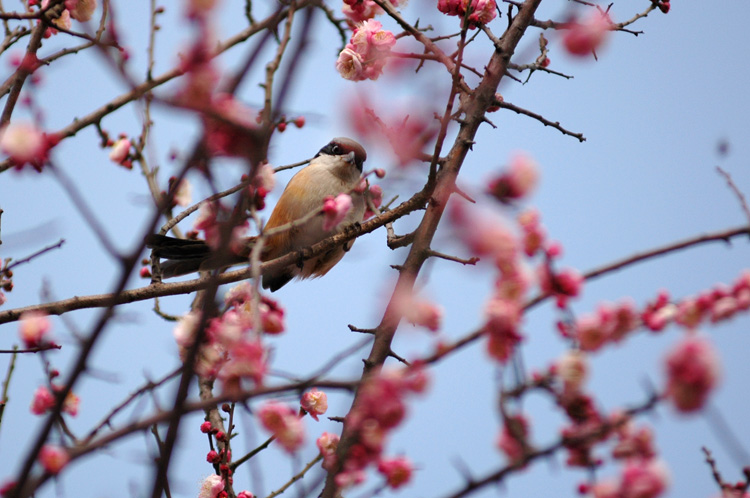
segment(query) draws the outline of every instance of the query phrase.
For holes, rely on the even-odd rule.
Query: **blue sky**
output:
[[[538,208],[549,235],[565,247],[563,263],[584,271],[640,251],[706,232],[747,224],[736,198],[714,168],[721,165],[744,193],[750,190],[747,67],[742,58],[742,36],[750,6],[741,0],[729,0],[716,7],[677,1],[668,16],[656,12],[635,26],[643,35],[614,34],[596,61],[569,58],[550,33],[551,68],[575,76],[569,80],[537,72],[525,86],[506,79],[500,91],[507,101],[525,107],[586,136],[584,144],[509,111],[491,116],[498,128],[482,127],[459,181],[467,190],[480,189],[517,149],[527,151],[540,163],[541,184],[527,204]],[[380,496],[446,496],[462,486],[462,468],[478,477],[501,466],[504,457],[496,450],[498,369],[477,343],[434,368],[431,391],[412,405],[409,420],[390,438],[388,454],[407,454],[419,468],[409,489]],[[66,245],[15,271],[15,287],[3,309],[73,296],[103,293],[112,287],[118,271],[52,175],[6,172],[0,181],[0,206],[3,210],[1,257],[20,258],[63,237]],[[310,45],[286,108],[289,115],[305,114],[308,124],[274,136],[269,159],[276,166],[311,156],[332,137],[345,135],[362,140],[368,151],[367,166],[386,168],[385,197],[408,195],[421,187],[421,167],[399,174],[387,149],[355,136],[342,111],[342,101],[357,92],[377,96],[382,110],[443,101],[445,76],[438,67],[357,84],[340,79],[333,66],[341,42],[318,15]],[[274,370],[303,376],[361,337],[348,331],[347,323],[365,328],[377,325],[396,274],[388,265],[402,262],[406,252],[386,248],[384,229],[360,238],[349,255],[323,279],[292,283],[274,295],[287,308],[287,333],[271,340]],[[151,312],[152,302],[123,306],[92,354],[91,370],[74,389],[81,397],[81,414],[70,422],[71,430],[82,433],[147,379],[156,379],[179,365],[170,325]],[[692,295],[720,282],[731,283],[748,264],[749,244],[740,238],[730,245],[711,244],[638,265],[587,284],[583,296],[572,303],[576,314],[595,309],[596,304],[629,296],[642,305],[664,287],[676,297]],[[55,148],[54,161],[73,179],[121,251],[134,247],[150,214],[149,196],[141,174],[111,165],[92,128]],[[664,407],[642,421],[654,427],[657,444],[673,475],[668,497],[716,496],[716,488],[699,448],[709,446],[728,481],[739,480],[741,466],[750,462],[732,457],[708,415],[683,417]],[[49,482],[38,496],[124,496],[148,494],[154,443],[150,435],[139,435],[73,464],[57,484]],[[62,60],[46,69],[36,97],[50,129],[59,129],[127,90],[96,52],[89,51]],[[594,357],[591,386],[607,410],[639,403],[648,395],[644,386],[662,384],[662,358],[683,332],[673,327],[656,336],[646,333]],[[419,280],[425,294],[446,310],[440,337],[457,339],[481,326],[481,311],[494,280],[486,265],[470,270],[449,262],[434,261],[427,264]],[[746,449],[750,440],[745,380],[750,377],[748,317],[704,329],[722,355],[723,380],[711,403]],[[28,413],[32,392],[44,379],[39,356],[19,357],[0,431],[0,481],[12,475],[42,421]],[[538,463],[498,488],[484,489],[475,496],[573,496],[585,473],[566,469],[560,456]],[[324,430],[337,431],[335,422],[308,423],[309,445],[291,462],[272,447],[254,467],[237,472],[238,487],[265,496],[315,455],[314,438]],[[172,468],[173,496],[196,496],[199,480],[212,470],[205,462],[206,440],[198,431],[201,415],[187,417]],[[167,159],[172,149],[186,153],[196,135],[196,118],[158,106],[149,159],[160,166],[162,182],[181,165]],[[554,330],[556,311],[548,303],[525,317],[524,358],[528,369],[542,369],[566,348]],[[135,75],[143,75],[148,5],[115,1]],[[86,309],[53,319],[55,334],[65,348],[48,356],[55,367],[65,372],[77,352],[75,333],[86,334],[100,312]],[[179,10],[168,6],[157,41],[157,75],[172,67],[190,34],[179,21]],[[563,420],[546,399],[532,396],[524,406],[531,419],[533,441],[542,446],[554,439]],[[414,0],[403,10],[406,19],[431,23],[437,33],[455,30],[457,19],[441,16],[430,1]],[[435,337],[403,324],[393,347],[404,357],[417,357],[431,351]],[[111,134],[140,132],[140,108],[129,106],[102,120]],[[242,2],[225,0],[218,31],[223,39],[243,28]],[[238,455],[266,438],[242,416],[235,451]],[[239,95],[250,105],[260,103],[262,68],[250,74]],[[225,160],[216,174],[222,187],[237,183],[241,167]],[[440,229],[434,249],[467,256],[448,231]],[[359,375],[363,353],[339,365],[331,377],[348,378]],[[614,4],[613,19],[627,19],[649,2]],[[546,1],[537,18],[557,18],[572,5]],[[162,308],[175,315],[187,311],[191,298],[162,299]],[[480,68],[488,55],[488,45],[480,37],[467,60]],[[123,424],[155,409],[151,399],[126,412],[116,423]],[[17,343],[17,324],[0,325],[0,348]],[[252,47],[242,44],[221,59],[225,68],[232,68]],[[332,393],[330,415],[344,415],[350,399]],[[535,36],[522,43],[519,64],[534,58]],[[416,224],[418,213],[395,224],[401,234]],[[43,54],[66,42],[60,35],[44,43]],[[194,176],[195,198],[211,191]],[[352,497],[363,495],[379,482],[374,478]],[[489,25],[498,34],[505,24],[504,18]],[[169,403],[171,390],[158,395],[160,403]],[[717,153],[721,142],[728,143],[728,154]],[[381,19],[386,28],[396,30],[393,20]],[[9,358],[2,356],[0,372],[4,372]],[[131,288],[144,284],[134,276]],[[396,49],[411,46],[402,39]],[[291,174],[279,174],[282,185]]]

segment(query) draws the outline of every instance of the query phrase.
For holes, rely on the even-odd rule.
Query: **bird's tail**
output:
[[[204,241],[185,239],[180,239],[158,234],[150,234],[145,239],[146,246],[152,249],[155,257],[168,260],[160,264],[162,277],[169,278],[199,272],[197,271],[214,269],[224,266],[230,266],[231,263],[224,265],[212,264],[213,251]]]

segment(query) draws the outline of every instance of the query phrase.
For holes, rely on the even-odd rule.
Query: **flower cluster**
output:
[[[276,334],[284,331],[284,312],[275,301],[265,296],[261,296],[258,305],[254,304],[250,284],[245,282],[230,290],[225,297],[226,311],[220,316],[207,321],[203,338],[197,357],[195,367],[197,373],[203,377],[223,379],[225,390],[239,390],[242,379],[250,379],[256,386],[261,385],[267,369],[266,362],[267,353],[260,339],[259,333]],[[186,352],[194,342],[201,315],[196,312],[191,312],[183,317],[175,328],[174,333],[183,361]]]
[[[685,298],[675,303],[671,303],[669,295],[666,291],[661,292],[653,302],[649,303],[642,315],[643,324],[653,331],[660,331],[669,323],[674,322],[688,329],[694,329],[702,323],[708,321],[715,323],[732,318],[739,312],[747,312],[750,308],[750,271],[745,270],[731,286],[717,286],[703,292],[696,296]]]
[[[493,20],[497,15],[497,8],[495,0],[438,0],[438,10],[443,13],[450,16],[459,16],[462,20],[462,25],[467,21],[469,29],[474,29],[481,24],[486,24]]]
[[[355,81],[360,81],[368,79],[375,80],[381,75],[392,48],[396,44],[396,39],[392,32],[382,29],[382,24],[374,20],[368,20],[356,27],[349,42],[341,52],[336,63],[336,68],[343,78]]]
[[[698,338],[691,335],[680,342],[668,355],[665,362],[667,378],[666,396],[680,412],[693,412],[703,407],[709,395],[717,385],[719,377],[719,358],[713,347],[707,340]]]
[[[336,483],[341,488],[360,483],[364,480],[366,467],[371,464],[377,464],[379,470],[386,478],[388,485],[395,488],[405,484],[411,475],[411,465],[404,459],[392,459],[382,456],[388,434],[403,421],[406,414],[405,397],[412,393],[421,393],[425,391],[427,383],[426,373],[419,367],[413,366],[408,368],[394,371],[384,372],[367,380],[360,388],[359,403],[347,416],[347,425],[356,433],[355,442],[349,450],[339,472],[336,476]],[[321,449],[327,468],[335,468],[337,464],[336,455],[330,451],[325,452]]]
[[[592,486],[589,491],[593,498],[619,498],[623,497],[642,498],[655,498],[659,496],[667,489],[669,482],[669,474],[662,461],[654,459],[647,460],[636,460],[626,463],[623,468],[619,479],[604,480]]]
[[[630,300],[625,300],[619,303],[613,304],[606,303],[599,305],[595,313],[582,315],[576,320],[573,332],[561,324],[563,335],[575,338],[581,350],[590,352],[597,351],[608,343],[618,343],[629,333],[635,330],[640,324],[640,319],[634,303]]]
[[[40,386],[34,393],[31,406],[31,412],[36,415],[40,415],[52,410],[55,405],[55,396],[51,390],[46,386]],[[72,416],[76,416],[78,414],[80,399],[74,392],[69,391],[65,398],[62,408],[62,412],[67,413]],[[62,387],[52,383],[52,390],[58,392],[62,390]]]
[[[262,406],[258,411],[258,418],[262,426],[274,435],[276,439],[287,452],[292,453],[301,447],[304,441],[304,426],[297,412],[289,406],[273,401],[269,401]]]

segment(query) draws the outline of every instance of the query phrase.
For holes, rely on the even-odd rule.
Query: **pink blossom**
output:
[[[258,412],[258,417],[263,427],[272,433],[285,450],[291,453],[297,450],[301,446],[304,441],[304,428],[300,419],[297,415],[294,410],[287,406],[274,401],[269,401],[262,406]]]
[[[344,489],[348,487],[360,484],[365,480],[366,476],[364,472],[360,470],[350,470],[338,473],[335,478],[336,486],[340,489]]]
[[[695,337],[688,337],[678,344],[667,356],[666,360],[667,382],[666,394],[678,410],[684,412],[692,412],[700,409],[705,403],[709,394],[717,385],[719,378],[719,359],[712,345],[706,340]]]
[[[640,459],[645,460],[650,459],[656,455],[653,439],[653,433],[649,427],[645,426],[636,429],[633,423],[628,421],[617,430],[618,437],[618,441],[612,452],[614,458],[619,459]]]
[[[410,461],[405,457],[396,457],[394,458],[381,458],[378,463],[378,471],[385,476],[388,486],[393,489],[397,489],[406,484],[411,480],[411,476],[413,472],[413,467]]]
[[[43,164],[47,159],[47,156],[50,145],[49,141],[46,137],[38,128],[33,125],[25,123],[10,123],[0,130],[0,150],[7,155],[17,168],[22,168],[26,163],[30,164],[40,171]]]
[[[80,402],[80,397],[73,392],[74,391],[69,391],[65,398],[64,403],[63,401],[62,411],[72,416],[76,416],[78,413]]]
[[[284,319],[285,312],[276,301],[266,296],[262,296],[259,306],[259,310],[261,317],[261,324],[263,332],[270,334],[279,334],[285,330]]]
[[[175,204],[182,207],[186,207],[190,205],[192,201],[192,187],[190,183],[187,179],[183,178],[178,184],[174,190],[173,201],[174,199]]]
[[[189,0],[187,7],[187,16],[190,18],[199,18],[204,16],[210,13],[218,4],[218,0]]]
[[[372,0],[364,0],[360,1],[354,0],[345,0],[342,9],[343,14],[355,23],[360,23],[372,18],[377,15],[383,14],[385,12]]]
[[[208,116],[204,118],[204,129],[206,146],[213,155],[219,156],[242,157],[250,157],[256,142],[252,134],[257,125],[256,118],[256,112],[230,94],[221,93],[212,97],[210,104],[213,111],[221,116],[222,120],[215,119]]]
[[[24,313],[20,316],[19,333],[21,339],[27,348],[34,348],[43,346],[49,343],[49,332],[51,328],[51,324],[45,313],[38,311],[29,311]]]
[[[74,19],[81,22],[86,22],[91,19],[97,6],[97,0],[65,0],[65,7],[70,12],[70,16]]]
[[[420,300],[412,299],[407,302],[403,303],[404,318],[411,324],[424,327],[435,333],[441,326],[443,311],[441,307],[435,304],[425,300]]]
[[[528,446],[527,439],[529,432],[529,427],[528,420],[522,415],[508,417],[505,422],[497,443],[498,447],[507,457],[512,462],[520,460],[523,456]]]
[[[480,24],[486,24],[493,20],[497,15],[497,9],[495,0],[471,0],[470,10],[470,14],[468,18],[469,24],[469,28],[473,28]]]
[[[342,193],[335,197],[331,196],[327,196],[324,202],[322,211],[324,215],[323,226],[323,231],[330,231],[336,228],[346,217],[353,205],[352,199],[350,195]]]
[[[121,164],[128,158],[132,144],[130,140],[126,137],[122,137],[117,140],[112,147],[109,155],[109,159],[117,164]]]
[[[605,41],[613,27],[613,26],[608,14],[596,10],[592,10],[591,14],[580,22],[574,22],[569,24],[566,32],[563,38],[563,43],[568,52],[576,56],[586,56],[590,54],[600,47]]]
[[[336,68],[340,75],[345,79],[355,81],[360,81],[366,79],[363,66],[364,62],[362,55],[357,52],[351,45],[347,45],[340,53],[336,62]]]
[[[324,470],[330,471],[334,469],[336,461],[336,451],[340,437],[338,435],[325,432],[316,440],[316,444],[323,458],[323,462],[322,466]]]
[[[202,481],[200,492],[199,490],[198,498],[216,498],[224,490],[225,486],[224,482],[221,476],[213,474],[207,477]]]
[[[574,350],[569,350],[560,358],[555,362],[555,374],[562,380],[564,391],[568,395],[581,392],[581,388],[588,378],[589,368],[588,361],[586,355],[580,351]]]
[[[391,49],[397,42],[392,32],[382,29],[382,24],[374,20],[367,20],[355,28],[349,42],[339,55],[336,65],[337,70],[346,79],[357,81],[368,79],[374,80],[378,78],[382,72]]]
[[[533,256],[542,249],[546,240],[546,233],[540,222],[538,210],[533,209],[529,209],[522,212],[518,215],[517,221],[523,232],[523,239],[522,243],[524,252],[529,257]]]
[[[57,474],[66,466],[70,459],[70,457],[66,449],[62,447],[53,445],[44,445],[39,452],[38,459],[45,471],[51,474]]]
[[[327,410],[328,406],[327,396],[325,392],[321,391],[314,387],[313,389],[305,393],[302,397],[301,404],[301,408],[307,412],[313,419],[317,421],[319,415],[323,415]]]
[[[201,315],[199,311],[192,311],[182,316],[178,321],[177,324],[173,330],[173,335],[178,345],[183,348],[187,348],[193,343],[197,327],[199,326]]]
[[[469,22],[468,28],[472,29],[476,28],[478,24],[486,24],[495,18],[497,14],[496,4],[495,0],[438,0],[438,10],[441,12],[451,16],[460,16],[463,20],[468,10],[469,14],[468,20]]]
[[[4,305],[6,303],[7,299],[6,295],[1,290],[0,293],[0,306]]]
[[[31,406],[31,412],[36,415],[41,415],[54,407],[55,403],[55,398],[52,392],[45,386],[40,386],[34,393]]]
[[[244,490],[246,491],[241,491],[237,496],[237,498],[255,498],[255,494],[254,496],[251,492]]]
[[[527,155],[523,153],[517,153],[513,155],[506,171],[498,177],[491,181],[488,188],[491,195],[502,202],[507,202],[525,197],[535,188],[538,181],[538,166],[536,162]]]
[[[655,498],[661,495],[667,489],[669,482],[669,475],[666,467],[660,460],[652,459],[645,460],[639,459],[635,459],[626,463],[622,473],[620,489],[620,495],[624,498]]]
[[[222,367],[220,373],[220,377],[225,380],[229,380],[247,378],[253,381],[257,387],[262,385],[264,376],[267,370],[266,357],[266,350],[258,340],[251,339],[244,341],[240,341],[232,345],[228,350],[229,359]]]

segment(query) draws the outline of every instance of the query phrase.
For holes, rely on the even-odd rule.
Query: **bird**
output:
[[[363,220],[366,209],[365,193],[357,188],[362,180],[363,163],[366,159],[366,152],[362,145],[350,138],[337,137],[321,148],[308,165],[295,174],[285,188],[264,227],[264,231],[286,225],[322,208],[327,197],[343,193],[351,195],[352,205],[342,222],[332,230],[325,231],[323,216],[316,216],[302,224],[269,236],[265,239],[261,255],[261,261],[269,261],[289,253],[315,244]],[[161,277],[168,278],[201,271],[214,270],[248,262],[249,255],[257,236],[243,239],[242,249],[220,261],[205,241],[188,239],[179,239],[157,234],[146,236],[146,246],[153,249],[153,255],[167,260],[161,267]],[[296,277],[301,279],[323,276],[340,261],[353,244],[352,240],[308,260],[276,269],[264,271],[262,275],[262,287],[274,292]]]

